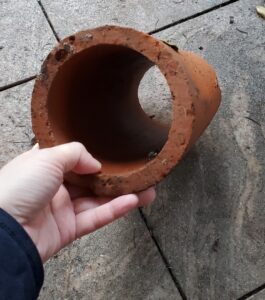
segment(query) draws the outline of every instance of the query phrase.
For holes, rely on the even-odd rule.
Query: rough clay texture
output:
[[[132,0],[134,1],[118,0],[111,1],[105,0],[92,0],[88,1],[84,0],[61,0],[57,1],[49,0],[41,0],[44,6],[56,31],[61,38],[84,29],[96,27],[108,24],[129,26],[139,30],[147,32],[166,25],[207,9],[219,4],[227,2],[226,0],[162,0],[164,1],[156,0],[152,1]]]
[[[114,26],[106,26],[77,33],[63,40],[49,55],[42,67],[42,71],[36,82],[32,98],[32,118],[33,130],[42,148],[75,140],[81,141],[92,154],[102,162],[102,169],[100,173],[86,177],[72,174],[70,181],[80,185],[86,185],[97,195],[112,196],[141,191],[160,182],[180,160],[185,152],[193,145],[211,121],[217,110],[220,103],[220,91],[214,70],[208,63],[193,53],[176,50],[164,43],[150,36],[132,29]],[[139,108],[137,92],[138,83],[151,62],[158,66],[166,79],[172,95],[173,103],[172,107],[173,117],[169,133],[167,128],[159,125]],[[148,159],[148,154],[158,148],[155,158]]]
[[[214,120],[199,141],[186,158],[158,188],[158,201],[145,213],[154,234],[167,258],[188,299],[235,299],[263,284],[265,276],[264,231],[265,209],[264,204],[265,144],[264,65],[265,59],[264,44],[265,22],[256,14],[255,5],[263,4],[263,1],[244,0],[167,30],[157,35],[158,38],[166,39],[184,49],[199,51],[213,65],[217,72],[222,92],[222,103]],[[230,16],[234,16],[234,24],[230,24]]]
[[[0,62],[1,60],[0,69],[0,87],[26,78],[35,75],[39,72],[40,67],[43,60],[56,42],[51,30],[37,2],[24,0],[16,1],[2,1],[0,3]]]

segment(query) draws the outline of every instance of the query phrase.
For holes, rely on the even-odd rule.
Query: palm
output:
[[[43,259],[44,261],[49,257],[53,255],[63,247],[73,241],[76,237],[76,216],[73,203],[67,190],[62,186],[47,207],[34,217],[25,224],[24,227],[43,254]]]

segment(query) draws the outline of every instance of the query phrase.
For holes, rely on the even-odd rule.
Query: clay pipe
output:
[[[181,159],[208,126],[219,106],[221,95],[214,70],[207,62],[194,53],[182,51],[151,36],[133,29],[114,26],[105,26],[89,30],[79,32],[64,39],[52,50],[44,62],[40,74],[37,78],[32,97],[32,122],[33,130],[41,147],[49,147],[71,141],[81,141],[92,155],[102,162],[102,171],[96,175],[83,176],[72,174],[65,176],[67,180],[79,185],[88,187],[97,195],[111,196],[140,191],[161,181]],[[155,64],[165,77],[172,95],[172,112],[173,118],[170,128],[152,119],[143,111],[138,98],[138,86],[146,71]]]

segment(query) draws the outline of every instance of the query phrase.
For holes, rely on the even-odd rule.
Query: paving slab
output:
[[[77,241],[45,264],[45,284],[40,299],[103,299],[140,299],[181,299],[179,294],[166,268],[150,235],[137,210],[135,212],[113,224]],[[0,167],[20,153],[30,149],[33,135],[31,128],[30,104],[33,81],[10,89],[0,92],[0,134],[1,138],[0,151]]]
[[[4,86],[34,75],[39,71],[42,61],[54,45],[56,41],[50,28],[37,2],[38,1],[26,1],[28,0],[12,1],[2,0],[0,3],[0,61],[1,59],[0,70],[1,74],[0,79],[0,87]]]
[[[217,72],[222,92],[222,104],[213,122],[184,160],[158,188],[158,200],[148,209],[144,211],[151,229],[188,299],[236,299],[263,284],[265,276],[265,190],[264,186],[265,162],[265,107],[264,103],[265,53],[265,21],[256,14],[255,6],[263,4],[263,0],[242,0],[159,33],[156,36],[185,49],[199,53],[213,65]]]
[[[31,127],[30,106],[31,94],[33,87],[33,82],[28,82],[28,83],[21,85],[11,89],[0,92],[0,136],[1,140],[0,147],[0,168],[11,159],[27,150],[31,148],[31,140],[34,136],[32,132]]]
[[[132,1],[124,0],[92,0],[88,1],[84,0],[59,0],[55,1],[51,0],[41,0],[42,3],[56,31],[61,38],[80,30],[110,24],[122,25],[131,27],[148,32],[197,13],[223,3],[228,2],[227,0],[159,0],[148,1],[136,0]]]
[[[45,266],[46,278],[45,284],[40,299],[46,300],[57,299],[91,299],[95,300],[116,299],[130,299],[135,300],[150,299],[173,299],[180,300],[181,298],[168,273],[140,217],[139,213],[137,211],[124,218],[76,242],[53,259]]]

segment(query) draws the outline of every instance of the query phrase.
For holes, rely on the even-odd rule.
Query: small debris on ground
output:
[[[158,155],[158,151],[154,150],[156,151],[150,151],[148,154],[148,158],[147,156],[148,160],[149,161],[153,159]]]
[[[230,16],[230,21],[229,22],[230,24],[234,24],[234,16]]]
[[[244,34],[248,34],[249,33],[245,31],[238,28],[236,28],[237,31]]]
[[[218,252],[219,244],[219,238],[217,238],[214,242],[212,246],[212,250],[215,252]]]
[[[263,6],[257,6],[256,8],[258,15],[259,15],[263,18],[265,19],[265,7]]]

